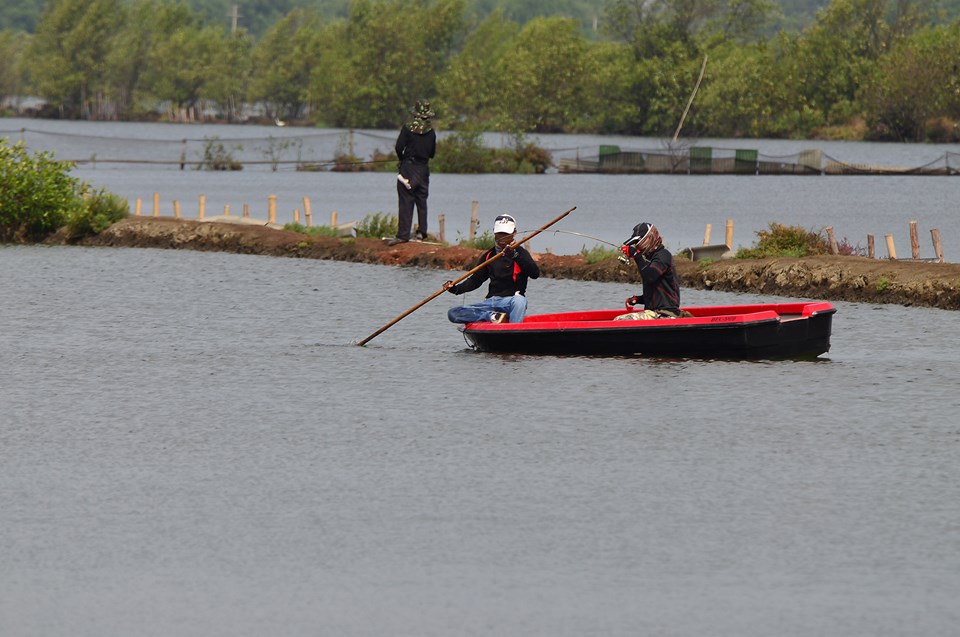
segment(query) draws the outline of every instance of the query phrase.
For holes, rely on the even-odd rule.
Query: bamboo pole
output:
[[[892,234],[885,235],[888,254],[888,258],[891,260],[895,260],[897,259],[895,247],[893,238]]]
[[[703,240],[703,246],[708,246],[710,241],[712,225],[709,223],[707,223],[705,229]]]
[[[299,209],[294,209],[293,214],[293,219],[295,224],[299,224],[300,222],[300,209],[298,208]]]
[[[250,210],[248,202],[243,204],[243,208],[242,217],[246,219],[250,217]]]
[[[471,215],[468,235],[468,239],[471,243],[474,240],[477,227],[479,223],[478,216],[478,201],[471,201]]]
[[[158,218],[159,214],[159,193],[154,191],[153,196],[153,216]]]
[[[939,263],[944,263],[944,257],[942,247],[940,233],[938,228],[934,228],[930,230],[931,235],[938,264]]]
[[[229,218],[230,214],[230,204],[225,204],[224,207],[224,216]]]
[[[438,214],[438,226],[439,230],[438,237],[439,242],[444,243],[445,241],[445,214]]]
[[[174,215],[176,219],[180,219],[181,217],[181,209],[180,202],[177,200],[173,200],[173,203]]]
[[[338,224],[338,212],[334,210],[334,211],[331,212],[330,219],[330,227],[334,229],[336,229],[336,228]]]
[[[733,240],[734,224],[733,220],[728,219],[726,222],[726,226],[725,243],[729,249],[733,249]]]
[[[203,220],[205,216],[205,211],[206,199],[205,194],[200,194],[198,200],[198,219]]]
[[[312,227],[312,214],[311,203],[309,197],[304,196],[302,200],[303,204],[306,226],[308,228]]]
[[[867,244],[868,258],[872,259],[876,258],[875,248],[874,235],[868,233],[867,238]]]
[[[141,216],[142,206],[142,200],[141,198],[137,198],[135,202],[135,216]]]
[[[833,256],[839,254],[839,250],[838,246],[833,230],[833,228],[828,226],[825,230],[828,236],[829,246],[830,252]]]
[[[277,195],[268,195],[268,223],[272,224],[276,224],[276,213]]]
[[[918,222],[914,220],[909,222],[909,229],[911,245],[911,250],[912,258],[915,260],[919,259],[920,253],[917,225]]]

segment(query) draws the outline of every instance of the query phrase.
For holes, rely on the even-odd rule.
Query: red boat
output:
[[[613,320],[626,311],[622,309],[597,310],[534,315],[528,315],[522,323],[468,323],[461,328],[468,343],[478,351],[537,354],[643,356],[738,359],[811,359],[827,352],[830,346],[832,318],[836,310],[829,302],[817,302],[690,307],[682,308],[694,316],[690,318],[668,318],[648,320]]]

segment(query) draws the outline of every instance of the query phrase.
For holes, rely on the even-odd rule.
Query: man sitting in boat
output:
[[[478,262],[478,267],[501,252],[502,256],[482,267],[458,284],[446,280],[442,288],[456,295],[476,290],[489,279],[487,298],[478,303],[453,307],[448,312],[448,319],[455,323],[467,323],[481,321],[501,323],[508,319],[511,324],[523,322],[527,307],[526,291],[528,279],[537,279],[540,274],[539,268],[528,251],[521,246],[511,247],[516,235],[516,223],[514,218],[506,213],[496,217],[493,228],[496,246],[482,254]]]
[[[630,307],[642,304],[644,309],[640,311],[631,312],[617,316],[614,320],[644,320],[662,318],[675,318],[689,314],[680,310],[680,292],[679,281],[673,263],[672,255],[663,245],[662,239],[656,227],[650,223],[644,222],[635,226],[631,237],[622,244],[621,251],[636,264],[642,279],[643,293],[626,299],[626,304]]]

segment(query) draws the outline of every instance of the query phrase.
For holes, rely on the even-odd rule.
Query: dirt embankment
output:
[[[802,258],[776,258],[757,260],[728,259],[706,264],[678,259],[676,263],[682,285],[689,288],[758,293],[794,297],[934,307],[953,310],[960,309],[960,264],[940,264],[924,262],[879,260],[856,257],[821,256]],[[326,237],[308,237],[298,233],[252,224],[208,222],[162,218],[130,217],[112,226],[98,236],[84,240],[82,245],[185,249],[421,267],[466,271],[476,264],[480,251],[460,246],[443,246],[413,242],[390,247],[381,241],[370,239],[343,240]],[[639,281],[635,268],[623,266],[613,259],[590,265],[579,255],[562,256],[544,253],[535,255],[544,276],[554,278],[635,283]]]

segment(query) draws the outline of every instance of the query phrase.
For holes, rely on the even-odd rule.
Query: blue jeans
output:
[[[450,308],[448,312],[448,319],[455,323],[467,323],[481,321],[489,321],[494,313],[505,312],[509,314],[509,323],[519,323],[523,321],[527,307],[527,298],[518,294],[510,297],[490,297],[478,303]]]

